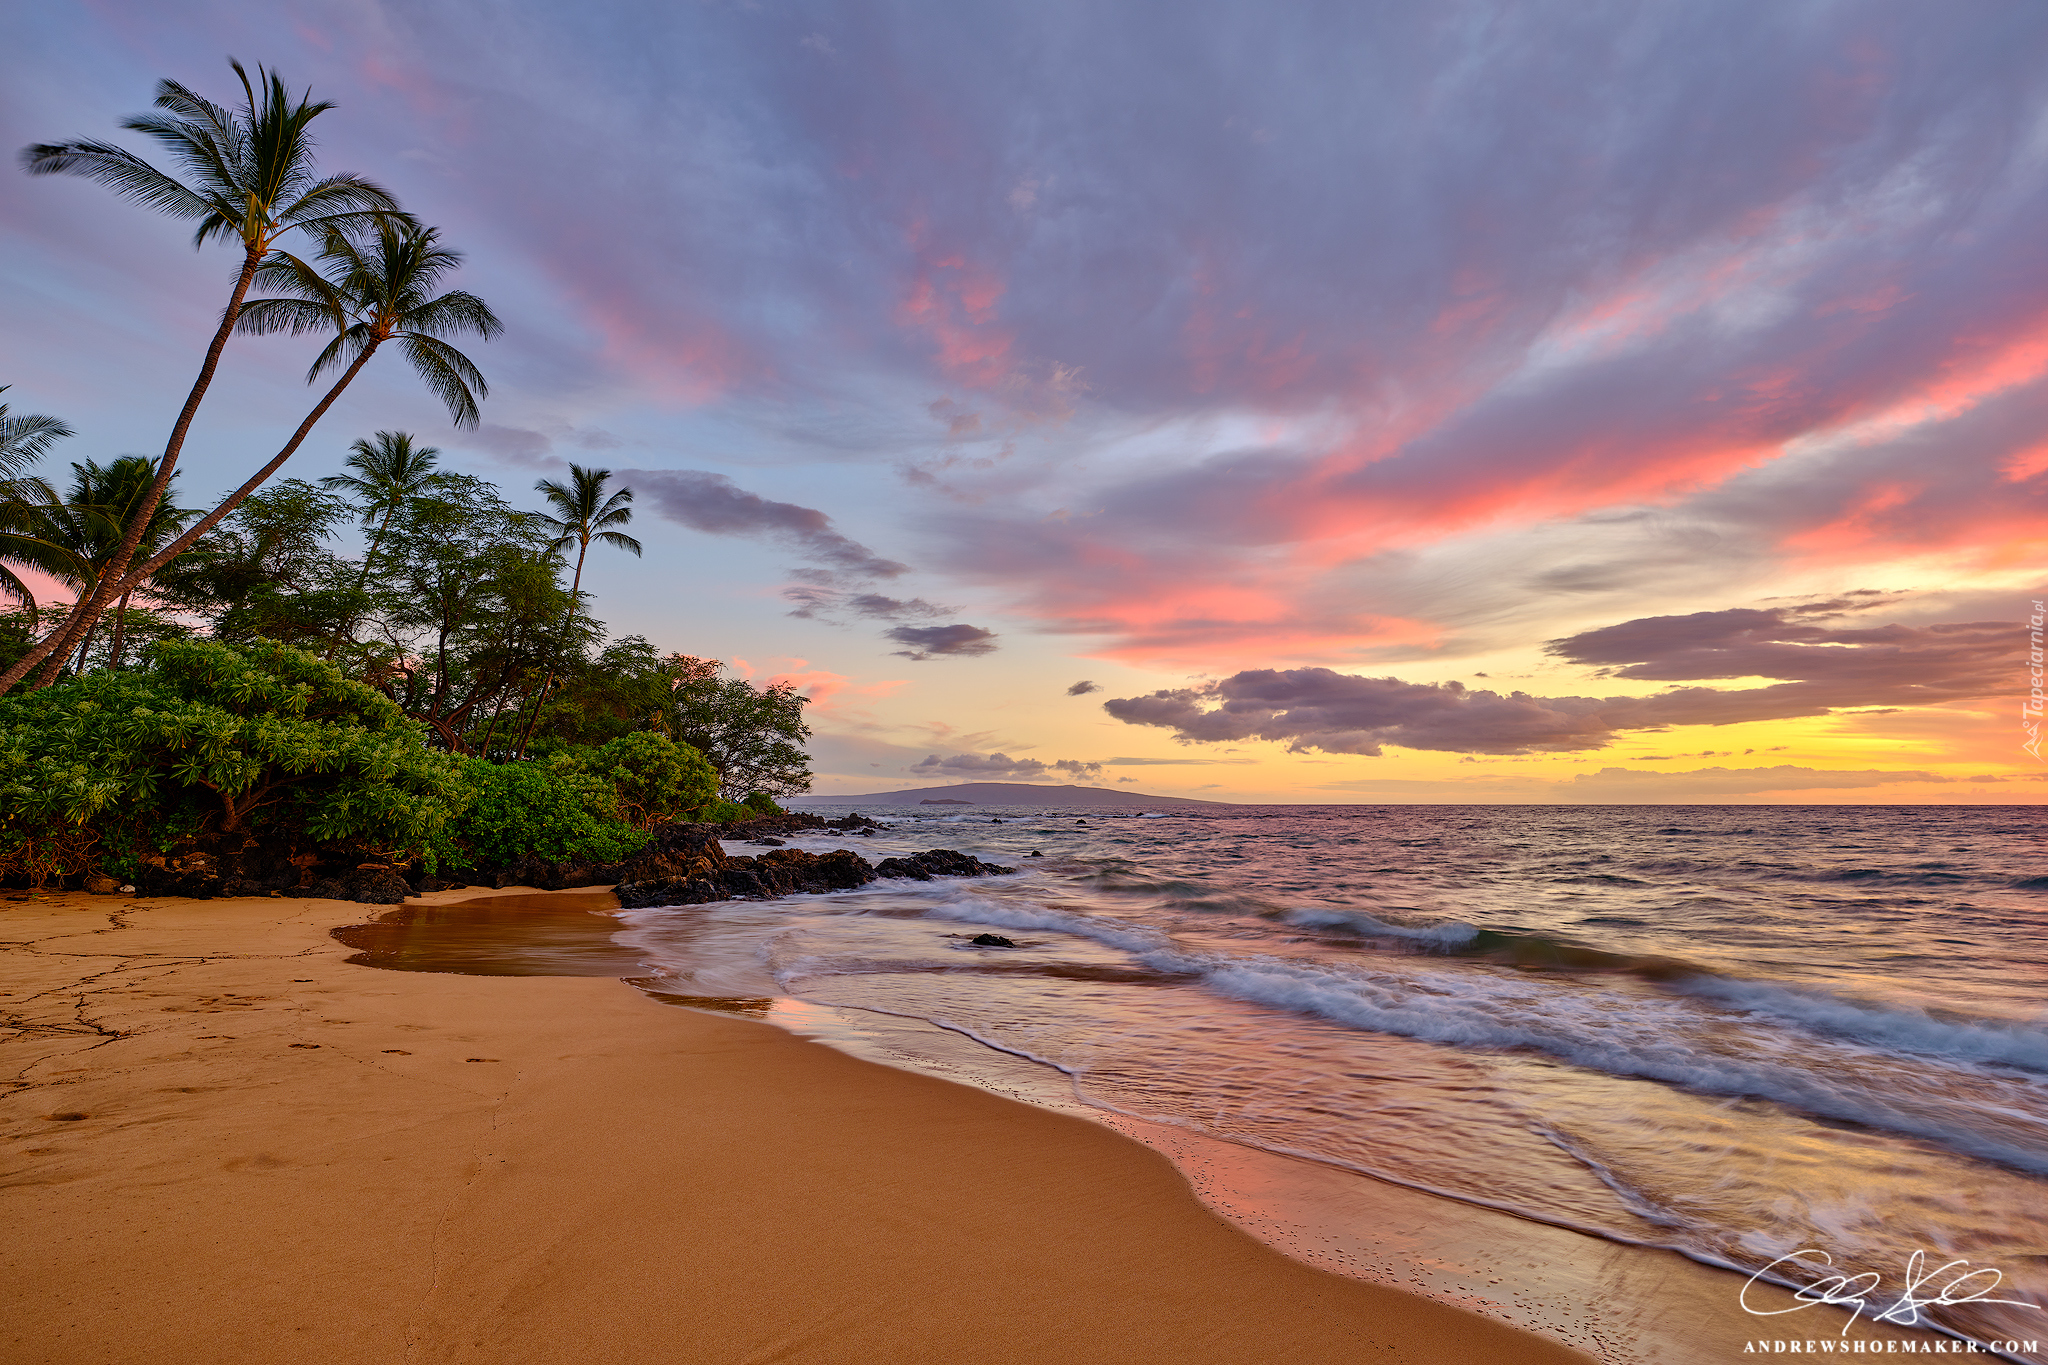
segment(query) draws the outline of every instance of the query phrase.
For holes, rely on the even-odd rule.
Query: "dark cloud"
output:
[[[1745,609],[1630,621],[1550,643],[1549,652],[1575,663],[1597,665],[1609,676],[1665,681],[1762,677],[1790,680],[1754,688],[1681,687],[1649,697],[1543,697],[1338,673],[1326,668],[1246,670],[1203,687],[1173,689],[1104,703],[1109,714],[1128,723],[1171,728],[1182,742],[1219,742],[1254,738],[1286,743],[1291,750],[1377,755],[1383,745],[1451,752],[1502,754],[1601,748],[1619,731],[1818,716],[1843,708],[1918,706],[1983,697],[2009,689],[2024,632],[2012,621],[1854,628],[1820,623],[1839,614],[1842,603],[1816,603],[1768,610]]]
[[[1067,759],[1058,760],[1051,763],[1029,758],[1017,759],[998,752],[985,755],[958,754],[944,758],[933,753],[906,771],[918,776],[937,775],[967,776],[987,780],[1007,778],[1030,780],[1056,775],[1078,778],[1100,779],[1103,764]]]
[[[1101,690],[1100,685],[1092,681],[1083,680],[1070,685],[1066,690],[1066,696],[1081,696]]]
[[[953,609],[933,604],[921,598],[897,599],[871,592],[852,592],[823,585],[807,583],[785,589],[782,596],[798,606],[788,614],[797,618],[830,620],[839,615],[852,615],[884,620],[904,620],[927,619],[951,614]]]
[[[888,560],[832,529],[831,519],[820,511],[790,503],[772,501],[743,490],[725,475],[695,470],[622,470],[617,476],[654,504],[662,515],[690,528],[712,534],[768,536],[794,545],[838,572],[865,577],[893,577],[908,571],[908,566]]]
[[[964,623],[937,627],[898,627],[887,632],[887,638],[909,647],[895,653],[917,661],[940,656],[975,656],[995,651],[996,632]]]
[[[1858,626],[1840,624],[1845,613],[1883,605],[1877,600],[1836,599],[1769,609],[1738,609],[1639,619],[1549,642],[1544,650],[1565,661],[1598,668],[1602,676],[1655,681],[1686,681],[1759,677],[1789,680],[1778,687],[1750,690],[1780,702],[1798,698],[1821,707],[1916,705],[1986,696],[2008,687],[2023,629],[2017,621]]]

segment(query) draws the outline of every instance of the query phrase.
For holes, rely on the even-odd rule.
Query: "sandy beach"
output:
[[[308,899],[144,900],[73,895],[0,902],[6,1046],[4,1309],[0,1356],[9,1362],[558,1362],[1533,1361],[1585,1359],[1564,1347],[1439,1304],[1330,1275],[1289,1259],[1206,1212],[1163,1156],[1097,1125],[847,1056],[759,1023],[664,1006],[613,979],[392,973],[350,965],[328,931],[366,909]]]

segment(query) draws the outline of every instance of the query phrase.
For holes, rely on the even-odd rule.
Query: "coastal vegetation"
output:
[[[63,490],[36,468],[72,430],[59,418],[0,410],[0,602],[0,806],[0,878],[21,885],[133,878],[168,859],[221,856],[430,873],[541,859],[613,864],[642,848],[667,821],[755,819],[810,784],[801,694],[726,676],[719,661],[660,650],[637,634],[612,639],[581,584],[592,546],[641,554],[629,526],[634,493],[597,467],[538,482],[542,510],[517,508],[492,481],[442,467],[440,451],[410,432],[383,430],[352,441],[341,473],[319,479],[277,478],[345,389],[382,349],[398,353],[463,429],[477,426],[488,382],[450,338],[493,339],[504,327],[483,299],[443,285],[463,258],[368,179],[317,173],[308,126],[332,105],[292,95],[277,73],[233,64],[246,100],[230,110],[168,80],[158,86],[157,112],[124,121],[168,150],[177,175],[96,139],[32,146],[22,156],[30,174],[81,174],[155,210],[197,222],[194,243],[240,246],[241,270],[161,455],[77,461]],[[232,336],[325,335],[305,380],[333,379],[273,457],[207,508],[179,506],[180,455]]]

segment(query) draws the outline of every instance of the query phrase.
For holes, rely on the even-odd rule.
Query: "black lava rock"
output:
[[[936,849],[903,857],[893,857],[884,860],[874,868],[879,877],[928,881],[941,876],[978,877],[1013,873],[1018,869],[986,863],[954,850]]]

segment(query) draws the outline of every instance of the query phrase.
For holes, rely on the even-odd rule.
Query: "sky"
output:
[[[632,488],[644,558],[594,553],[584,581],[609,628],[805,689],[821,794],[1004,779],[1259,802],[2041,802],[2048,774],[2029,730],[2048,530],[2048,9],[2032,0],[1491,3],[992,0],[601,0],[587,4],[52,0],[11,14],[0,124],[9,146],[122,133],[165,77],[229,103],[232,55],[337,105],[316,122],[322,169],[374,178],[466,255],[459,278],[508,324],[501,340],[466,348],[491,380],[482,426],[463,433],[399,361],[373,362],[287,469],[317,478],[372,430],[409,430],[532,506],[534,480],[597,464]],[[78,429],[53,461],[160,451],[239,260],[83,178],[6,173],[0,207],[0,379],[16,412],[50,412]],[[268,457],[306,410],[309,340],[235,339],[183,457],[189,491],[226,490]]]

